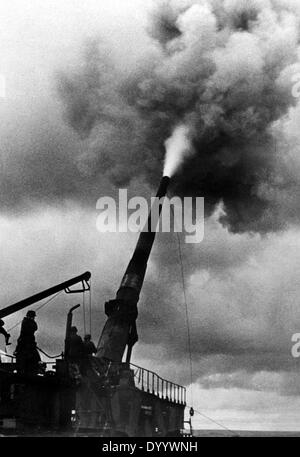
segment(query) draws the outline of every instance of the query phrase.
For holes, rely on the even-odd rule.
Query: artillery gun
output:
[[[140,233],[135,250],[126,270],[115,298],[105,303],[105,311],[107,318],[99,340],[96,356],[90,356],[85,359],[83,368],[76,369],[70,360],[68,348],[72,323],[72,313],[79,305],[74,306],[69,312],[67,318],[64,353],[61,358],[56,360],[52,370],[33,374],[19,373],[14,362],[8,363],[0,362],[0,432],[4,433],[12,429],[16,432],[33,434],[37,429],[56,434],[75,432],[109,437],[118,436],[177,436],[184,427],[184,412],[186,404],[186,388],[163,378],[153,372],[131,363],[132,348],[138,339],[136,325],[139,298],[146,272],[147,264],[155,238],[150,211],[146,228]],[[81,292],[89,289],[90,272],[81,275],[0,310],[0,318],[4,318],[62,290],[68,293]],[[163,176],[156,197],[163,200],[166,194],[170,179]],[[71,286],[79,283],[83,284],[81,289],[71,290]],[[162,201],[158,211],[158,218],[162,207]]]

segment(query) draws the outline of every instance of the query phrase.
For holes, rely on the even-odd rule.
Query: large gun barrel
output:
[[[137,305],[146,272],[148,261],[156,234],[156,226],[158,222],[162,207],[162,203],[161,199],[166,195],[170,179],[165,175],[161,180],[156,196],[157,209],[156,214],[157,217],[153,217],[153,210],[149,212],[147,223],[140,235],[135,250],[126,270],[116,295],[116,299],[105,303],[105,312],[109,316],[104,327],[98,344],[97,357],[103,358],[112,361],[121,362],[127,344],[128,346],[129,354],[133,345],[137,339],[136,327],[135,323],[137,316]]]
[[[156,228],[163,204],[158,204],[157,220],[153,217],[152,210],[150,211],[146,225],[140,235],[135,250],[124,275],[119,289],[117,293],[117,299],[131,300],[138,302],[139,296],[143,283],[146,272],[147,264],[155,237],[156,232]],[[159,203],[159,199],[163,198],[166,194],[170,179],[169,177],[163,177],[160,184],[156,197],[157,198],[156,202]]]

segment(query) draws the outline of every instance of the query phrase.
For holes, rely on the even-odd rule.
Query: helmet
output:
[[[70,331],[73,333],[77,333],[78,330],[76,326],[71,326]]]
[[[87,339],[91,339],[91,335],[90,334],[86,334],[84,337],[85,341]]]
[[[31,310],[29,310],[26,315],[28,317],[36,317],[36,315],[35,311]]]

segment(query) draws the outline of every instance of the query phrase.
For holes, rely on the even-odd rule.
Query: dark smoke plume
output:
[[[68,120],[81,136],[89,139],[89,151],[84,159],[89,167],[102,171],[117,185],[124,185],[137,176],[143,177],[151,184],[156,184],[162,172],[165,141],[180,124],[189,130],[190,153],[178,169],[173,190],[175,194],[205,196],[207,214],[211,214],[217,205],[223,203],[225,214],[220,220],[234,232],[253,231],[265,232],[284,228],[288,222],[298,221],[299,206],[287,196],[299,191],[299,180],[291,178],[286,154],[288,139],[284,139],[284,126],[290,109],[297,101],[292,95],[292,75],[300,71],[299,60],[299,27],[300,11],[295,2],[274,0],[237,1],[233,0],[197,0],[175,1],[161,1],[154,12],[148,28],[149,37],[143,58],[137,60],[133,69],[123,70],[120,63],[114,59],[105,45],[95,42],[88,44],[83,69],[72,75],[60,75],[59,90],[64,101]]]

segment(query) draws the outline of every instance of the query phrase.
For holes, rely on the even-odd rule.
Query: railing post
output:
[[[166,400],[180,404],[186,404],[186,388],[178,384],[172,383],[172,382],[162,378],[152,371],[144,369],[133,364],[130,364],[130,366],[138,368],[137,377],[137,383],[140,389],[147,392],[157,396],[162,399]]]

